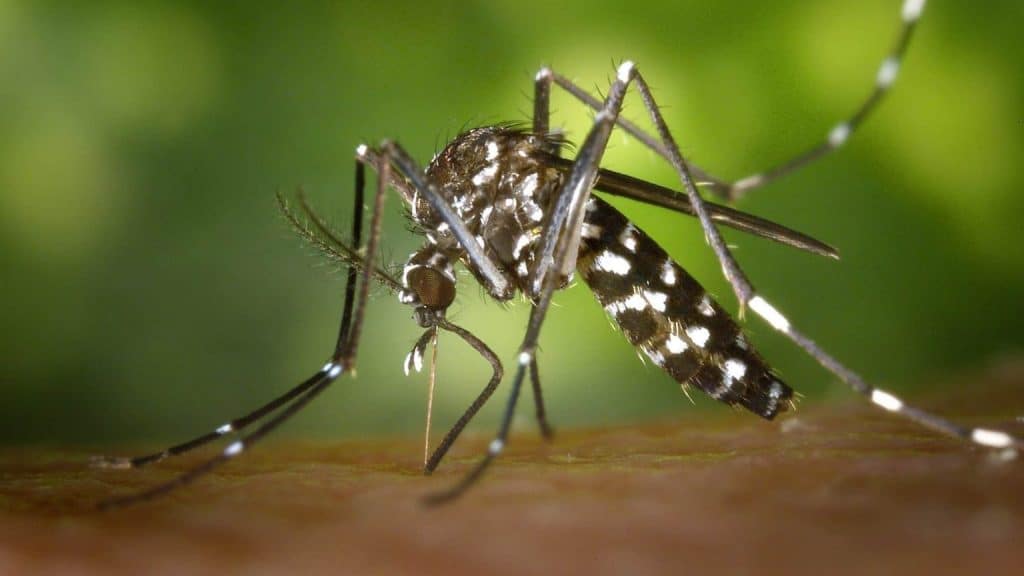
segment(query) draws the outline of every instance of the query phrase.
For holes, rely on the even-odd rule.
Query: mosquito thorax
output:
[[[535,260],[535,254],[548,210],[562,182],[562,173],[549,161],[564,143],[555,136],[537,135],[505,124],[472,129],[459,135],[437,154],[426,169],[426,175],[465,224],[487,256],[496,264],[508,287],[505,291],[487,290],[497,300],[509,300],[518,291],[529,293],[528,282]],[[450,262],[462,261],[483,286],[489,285],[472,264],[447,225],[422,197],[416,193],[410,203],[410,217],[427,238],[427,244],[420,250],[444,255]]]

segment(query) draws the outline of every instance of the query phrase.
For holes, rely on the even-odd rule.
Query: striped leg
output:
[[[431,326],[456,334],[481,355],[492,367],[492,377],[483,390],[448,432],[427,461],[424,471],[428,474],[434,471],[464,428],[494,392],[503,375],[503,367],[496,355],[484,342],[467,330],[442,318],[435,318]],[[277,195],[283,213],[301,237],[305,238],[312,246],[346,267],[362,268],[362,258],[336,234],[309,204],[300,191],[298,199],[305,216],[315,229],[314,231],[294,213],[282,196]],[[541,391],[538,371],[534,362],[531,374],[538,425],[544,438],[551,440],[553,433],[548,421]],[[403,366],[406,376],[413,369],[419,371],[422,367],[424,351],[429,339],[429,331],[420,338],[406,357]],[[397,295],[402,289],[402,283],[378,266],[374,272],[374,279]],[[405,180],[392,178],[392,185],[397,187],[403,195],[411,197],[413,193],[411,188],[403,189],[407,184]],[[369,167],[375,167],[379,155],[366,148],[362,156]]]
[[[96,457],[91,462],[92,467],[122,469],[137,468],[188,452],[214,441],[226,435],[242,431],[293,400],[307,393],[323,379],[332,367],[329,363],[314,375],[280,396],[244,416],[232,420],[203,435],[154,453],[136,457]]]
[[[541,434],[544,439],[549,441],[554,438],[554,431],[547,418],[540,381],[538,364],[535,357],[530,364],[530,375],[535,404],[535,415]]]
[[[359,154],[367,158],[388,158],[407,182],[398,183],[396,187],[411,200],[417,194],[421,195],[440,216],[449,227],[475,269],[479,271],[488,284],[492,294],[508,293],[510,297],[514,290],[500,273],[496,264],[484,252],[462,220],[426,177],[421,169],[407,152],[396,142],[386,141],[379,150],[360,149]],[[532,372],[538,423],[544,436],[549,439],[553,434],[546,418],[537,372],[535,368]],[[489,349],[480,341],[460,328],[448,324],[447,329],[458,333],[483,356],[490,361]],[[446,438],[445,443],[450,438],[452,442],[479,407],[475,402],[459,421]],[[427,471],[433,471],[450,445],[442,444],[428,462]],[[477,399],[489,397],[491,392],[486,389]],[[491,362],[497,372],[501,370],[500,363]],[[397,182],[401,180],[396,173],[392,181]]]
[[[255,430],[228,445],[221,453],[171,480],[140,492],[110,499],[100,503],[102,509],[121,507],[158,497],[198,479],[234,458],[296,414],[345,372],[353,370],[358,352],[358,344],[369,294],[369,284],[374,272],[374,256],[378,250],[384,200],[390,175],[390,165],[381,163],[378,167],[379,177],[371,217],[369,238],[365,247],[365,259],[360,272],[352,268],[347,278],[344,304],[338,340],[330,360],[313,376],[284,395],[241,419],[247,425],[276,408],[284,406],[282,410]],[[357,167],[356,196],[357,207],[353,229],[354,243],[359,244],[362,224],[363,170]],[[219,428],[215,431],[179,446],[178,453],[197,447],[235,429],[234,422]],[[356,293],[357,278],[360,289]]]
[[[809,338],[796,330],[786,317],[760,295],[756,295],[749,302],[749,307],[766,321],[776,330],[785,335],[803,349],[824,367],[850,386],[856,392],[866,397],[874,404],[887,411],[899,414],[921,425],[945,434],[986,447],[999,449],[1010,448],[1019,449],[1024,448],[1024,440],[1015,437],[1003,431],[984,428],[965,427],[906,403],[901,399],[891,393],[868,384],[863,378],[833,358]]]
[[[694,165],[690,165],[690,170],[697,180],[718,196],[731,200],[740,198],[750,191],[791,173],[841,147],[879,104],[895,82],[914,30],[925,6],[925,0],[904,0],[901,10],[901,25],[893,47],[878,69],[873,87],[870,93],[847,119],[836,124],[821,142],[790,159],[766,170],[732,181],[714,176]],[[552,82],[593,109],[600,110],[602,103],[570,80],[544,67],[537,75],[535,81],[535,112],[534,127],[547,129],[550,86]],[[620,118],[617,124],[645,145],[668,160],[671,152],[659,141],[631,122]]]
[[[484,388],[449,431],[431,455],[424,467],[424,473],[429,475],[435,470],[456,440],[467,425],[487,401],[496,389],[502,378],[504,373],[502,365],[496,354],[480,340],[468,331],[441,319],[439,323],[440,328],[454,333],[461,337],[483,357],[492,366],[492,376]]]
[[[99,508],[105,510],[122,507],[153,499],[193,482],[234,458],[297,413],[341,375],[344,370],[344,364],[331,362],[326,372],[322,370],[309,379],[315,382],[309,390],[275,416],[250,433],[230,444],[218,455],[187,471],[169,481],[140,492],[106,500],[99,504]]]
[[[740,311],[748,307],[814,358],[824,367],[837,376],[858,393],[866,396],[875,404],[889,411],[901,414],[910,419],[932,429],[991,448],[1024,448],[1024,442],[1002,431],[964,427],[905,403],[892,394],[869,385],[857,374],[830,356],[813,341],[795,329],[791,323],[773,306],[757,293],[729,251],[712,221],[704,202],[698,193],[689,171],[649,89],[642,76],[636,72],[636,85],[664,146],[669,153],[669,158],[685,188],[690,201],[700,220],[706,236],[721,264],[724,274],[732,287],[741,306]]]
[[[519,349],[517,367],[501,425],[486,454],[460,482],[448,490],[428,496],[427,502],[433,504],[448,502],[458,497],[476,482],[505,447],[512,417],[526,373],[534,364],[540,331],[555,290],[574,268],[580,242],[586,203],[597,177],[599,166],[611,132],[619,115],[627,87],[636,77],[634,63],[627,61],[619,66],[616,78],[600,111],[596,114],[594,124],[578,151],[572,170],[560,189],[551,209],[551,215],[541,236],[540,255],[531,274],[531,298],[534,302],[525,335]]]

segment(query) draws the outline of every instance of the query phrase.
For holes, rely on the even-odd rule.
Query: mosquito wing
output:
[[[705,201],[712,220],[716,223],[822,256],[838,259],[839,255],[835,248],[806,234],[793,230],[782,225],[726,206]],[[600,169],[594,188],[605,193],[624,197],[689,215],[696,216],[696,212],[686,195],[675,190],[624,174],[605,169]],[[552,156],[551,162],[564,171],[571,169],[572,161]]]

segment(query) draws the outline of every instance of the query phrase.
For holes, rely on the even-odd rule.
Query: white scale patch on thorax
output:
[[[489,140],[486,146],[487,148],[487,153],[485,159],[488,161],[492,161],[496,159],[499,154],[499,146],[495,140]]]
[[[480,186],[492,181],[496,175],[499,168],[499,163],[493,163],[476,173],[472,179],[472,183],[477,186]]]
[[[532,173],[523,179],[518,191],[522,196],[532,197],[538,185],[538,176],[536,173]]]
[[[452,206],[461,217],[466,209],[469,203],[469,194],[462,194],[457,196],[456,196],[452,203]]]
[[[517,260],[520,258],[522,250],[533,242],[533,236],[528,233],[523,233],[517,238],[515,246],[512,254],[513,258]]]
[[[524,203],[524,209],[525,209],[527,218],[533,222],[538,223],[542,221],[544,216],[543,211],[533,200],[529,200]]]

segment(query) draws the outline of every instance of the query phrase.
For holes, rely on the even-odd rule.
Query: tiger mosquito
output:
[[[405,371],[421,370],[425,350],[440,330],[458,335],[490,364],[493,376],[426,461],[425,473],[433,471],[470,420],[495,391],[505,372],[496,354],[473,334],[445,318],[456,294],[455,264],[461,263],[494,300],[504,302],[522,294],[532,305],[499,429],[481,459],[455,486],[427,497],[429,503],[447,502],[465,492],[504,449],[524,379],[530,375],[539,425],[546,438],[551,435],[542,398],[536,351],[542,326],[553,297],[578,273],[633,346],[680,384],[695,387],[725,404],[742,407],[767,420],[791,407],[794,393],[756,352],[737,323],[655,241],[592,191],[621,196],[696,217],[737,299],[740,318],[748,308],[872,404],[934,430],[987,448],[1018,450],[1024,441],[1001,430],[963,426],[908,404],[894,394],[871,385],[798,330],[790,320],[754,288],[723,241],[717,226],[727,226],[826,257],[839,257],[831,246],[783,226],[703,199],[697,186],[731,202],[842,147],[892,87],[926,0],[904,0],[897,40],[878,70],[873,89],[852,115],[832,128],[820,143],[776,167],[730,182],[684,160],[643,75],[632,61],[622,62],[603,101],[547,66],[535,76],[533,121],[529,129],[510,124],[481,127],[459,134],[423,170],[396,141],[386,140],[376,147],[360,145],[355,152],[355,213],[349,242],[338,236],[299,194],[300,217],[281,194],[278,198],[283,212],[299,234],[348,269],[338,340],[326,364],[306,380],[270,402],[203,435],[148,456],[98,459],[101,467],[136,468],[192,450],[231,434],[243,434],[213,457],[162,485],[105,501],[103,507],[121,506],[156,497],[189,483],[239,455],[299,411],[342,375],[354,371],[370,286],[375,282],[396,293],[425,331],[405,360]],[[685,192],[679,192],[600,167],[611,132],[617,125],[671,164]],[[409,257],[398,278],[375,263],[380,244],[382,207],[389,187],[403,200],[413,227],[427,239],[423,246]],[[549,99],[554,85],[595,111],[593,125],[572,161],[561,157],[568,143],[549,129]],[[655,129],[656,137],[619,116],[628,86],[634,85]],[[366,166],[378,172],[366,243],[361,247]]]

